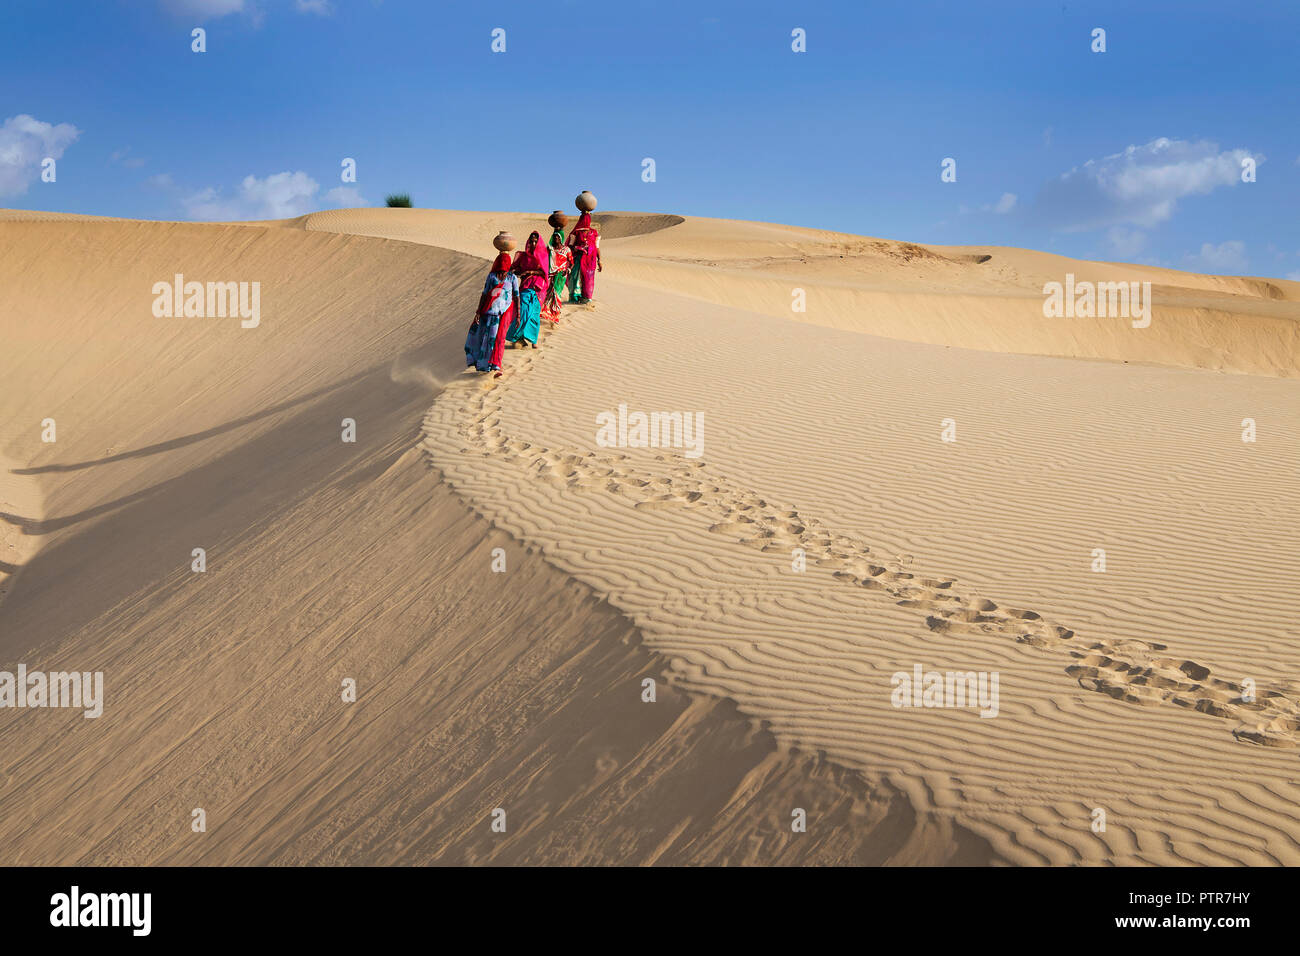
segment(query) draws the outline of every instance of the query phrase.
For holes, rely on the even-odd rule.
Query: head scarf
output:
[[[590,250],[596,248],[597,238],[596,230],[592,227],[590,213],[583,211],[571,235],[570,241],[574,249],[581,250]]]
[[[564,245],[565,235],[563,228],[556,228],[552,235],[550,242],[551,246],[559,247]]]
[[[510,254],[502,251],[496,258],[491,269],[492,272],[504,272],[510,270],[512,261]]]
[[[533,231],[526,242],[524,250],[517,255],[514,264],[514,270],[520,273],[531,270],[545,271],[545,266],[538,254],[537,247],[540,240],[539,232]]]

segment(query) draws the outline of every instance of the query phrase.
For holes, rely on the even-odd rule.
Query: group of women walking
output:
[[[467,366],[501,377],[505,343],[538,348],[542,318],[554,326],[560,322],[562,295],[567,287],[570,303],[587,304],[594,298],[595,274],[601,270],[598,230],[592,225],[590,211],[583,211],[571,233],[566,237],[567,218],[558,212],[550,218],[554,230],[548,243],[542,246],[538,230],[530,234],[523,250],[512,260],[513,242],[497,244],[506,246],[495,258],[465,343]]]

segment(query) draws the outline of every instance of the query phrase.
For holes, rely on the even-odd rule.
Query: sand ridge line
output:
[[[1258,688],[1250,700],[1243,684],[1214,677],[1210,668],[1193,661],[1155,655],[1169,648],[1166,644],[1136,639],[1102,639],[1086,644],[1076,640],[1076,630],[1050,622],[1033,610],[1003,606],[957,586],[956,577],[924,576],[911,569],[911,555],[883,558],[860,541],[827,529],[816,519],[802,516],[795,506],[771,502],[712,471],[706,462],[693,461],[669,468],[666,475],[649,476],[636,470],[630,455],[552,449],[507,436],[501,426],[502,400],[511,376],[527,374],[547,350],[527,350],[502,378],[475,388],[453,382],[425,415],[421,445],[428,454],[437,448],[439,432],[446,427],[444,396],[459,395],[459,404],[450,415],[464,455],[500,456],[526,465],[538,479],[575,491],[600,490],[632,499],[637,510],[690,508],[714,518],[709,531],[765,553],[803,551],[807,562],[831,571],[834,579],[893,598],[896,605],[922,612],[929,631],[988,634],[1047,651],[1064,647],[1076,662],[1062,668],[1080,687],[1145,707],[1168,703],[1238,722],[1231,732],[1237,740],[1273,747],[1300,748],[1300,682],[1289,681]],[[568,310],[566,329],[582,328],[577,316],[590,309]],[[667,464],[671,457],[660,454],[654,460]]]

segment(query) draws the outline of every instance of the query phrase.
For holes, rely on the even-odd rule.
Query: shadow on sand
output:
[[[295,400],[211,429],[102,460],[27,470],[20,473],[70,471],[112,461],[158,454],[238,428],[279,411],[297,408],[292,417],[191,471],[77,513],[38,519],[0,512],[0,518],[30,534],[56,534],[21,567],[5,571],[20,571],[0,608],[0,661],[37,663],[42,652],[77,635],[134,595],[152,588],[186,586],[193,548],[206,549],[210,574],[220,574],[223,544],[256,533],[307,497],[333,485],[351,486],[394,460],[419,441],[419,423],[433,396],[429,382],[395,381],[387,362]],[[445,380],[454,366],[445,356],[455,331],[398,358],[409,366],[440,357],[431,378]],[[356,420],[356,443],[342,442],[340,422],[346,417]]]

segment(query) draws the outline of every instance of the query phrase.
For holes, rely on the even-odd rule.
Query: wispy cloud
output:
[[[65,123],[55,125],[38,120],[27,114],[19,114],[5,120],[0,127],[0,196],[14,196],[23,194],[38,177],[42,161],[46,158],[59,159],[81,133],[75,126]]]
[[[128,168],[139,168],[145,165],[147,161],[145,158],[129,156],[130,151],[130,147],[126,147],[115,151],[110,155],[110,163],[119,163]]]
[[[998,201],[998,202],[992,205],[991,209],[994,213],[1002,215],[1009,213],[1016,205],[1017,201],[1017,195],[1008,192],[1003,194]]]
[[[1238,240],[1229,240],[1216,245],[1204,242],[1199,253],[1185,256],[1185,262],[1193,268],[1199,271],[1219,273],[1240,273],[1246,271],[1248,264],[1244,241]]]
[[[1264,157],[1244,149],[1220,150],[1218,143],[1160,138],[1141,146],[1131,145],[1119,153],[1086,162],[1044,185],[1034,204],[1036,218],[1061,230],[1078,231],[1122,224],[1150,228],[1171,218],[1180,199],[1239,184],[1243,159],[1250,158],[1262,164]]]
[[[249,0],[160,0],[162,7],[168,12],[177,16],[196,18],[200,20],[212,20],[239,13],[246,13],[252,17],[255,23],[262,19],[263,15],[262,5]],[[293,0],[293,8],[297,13],[327,16],[333,13],[333,0]]]
[[[245,0],[161,0],[163,7],[172,13],[183,16],[197,17],[203,19],[213,19],[244,11],[247,7]]]
[[[989,213],[1004,215],[1010,212],[1017,206],[1017,194],[1006,192],[994,203],[984,203],[977,207],[972,207],[965,204],[959,204],[958,211],[960,215],[969,215],[976,212]]]
[[[1130,260],[1134,259],[1146,248],[1147,236],[1142,230],[1128,229],[1121,226],[1116,226],[1109,229],[1106,235],[1106,242],[1109,249],[1116,255],[1124,259]]]

